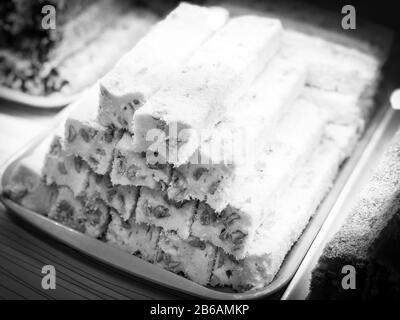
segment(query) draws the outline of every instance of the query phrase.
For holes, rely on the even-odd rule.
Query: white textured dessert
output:
[[[48,214],[48,217],[72,228],[85,233],[85,220],[83,212],[84,206],[83,198],[75,197],[72,192],[68,187],[58,187],[58,193],[57,198]]]
[[[355,93],[362,94],[364,90],[368,90],[368,86],[374,85],[376,80],[379,75],[379,61],[369,55],[365,54],[354,49],[331,43],[320,38],[308,36],[294,31],[285,31],[282,38],[282,50],[284,54],[308,66],[308,72],[307,81],[308,85],[325,90],[346,93]]]
[[[82,196],[87,187],[89,174],[90,170],[88,164],[78,156],[72,155],[66,155],[63,145],[62,137],[56,134],[53,139],[46,157],[42,175],[46,184],[49,185],[54,184],[58,186],[62,186],[69,187],[75,196]]]
[[[364,127],[365,123],[369,116],[374,104],[373,97],[363,96],[356,94],[344,94],[336,92],[328,91],[310,87],[305,87],[301,95],[305,98],[311,101],[317,105],[322,105],[330,110],[330,122],[351,125],[357,125],[361,132]]]
[[[248,246],[245,260],[238,260],[225,253],[220,248],[210,284],[215,285],[229,286],[241,291],[262,287],[272,281],[279,269],[287,253],[301,234],[319,205],[329,190],[338,172],[340,165],[349,154],[344,153],[342,148],[333,140],[325,138],[304,167],[299,172],[292,184],[282,195],[271,213],[263,216],[252,243]],[[349,135],[349,145],[353,137]]]
[[[183,242],[175,233],[167,233],[161,232],[156,259],[156,263],[166,269],[176,273],[183,273],[188,278],[202,285],[208,285],[213,267],[216,249],[211,245],[196,238],[192,237]]]
[[[116,146],[111,175],[112,184],[139,186],[145,186],[152,189],[160,189],[169,184],[171,173],[171,166],[167,164],[157,163],[148,163],[145,151],[140,153],[133,151],[132,146],[133,142],[132,137],[129,133],[125,133]]]
[[[103,236],[108,226],[110,217],[110,210],[106,203],[102,200],[98,198],[93,198],[91,199],[85,199],[84,209],[83,207],[84,225],[85,233],[94,238],[99,238]]]
[[[135,218],[138,223],[143,223],[160,227],[167,231],[174,231],[183,239],[188,239],[190,232],[190,228],[192,224],[196,208],[196,203],[192,201],[180,204],[178,208],[175,204],[167,202],[166,197],[159,192],[143,187],[142,186],[136,209],[136,214]]]
[[[227,9],[233,17],[252,14],[281,19],[284,29],[282,41],[282,49],[289,56],[295,59],[301,64],[306,64],[310,67],[307,79],[307,84],[320,89],[344,93],[361,93],[365,90],[370,90],[365,86],[372,86],[379,76],[380,68],[387,58],[392,40],[392,34],[390,30],[363,22],[357,28],[356,32],[350,33],[338,27],[337,22],[341,17],[325,12],[320,16],[311,13],[322,9],[291,1],[276,2],[272,1],[247,1],[247,5],[237,1],[233,4],[226,1],[207,1],[215,6],[219,5]]]
[[[107,227],[109,220],[109,209],[103,201],[95,198],[89,199],[82,197],[75,197],[70,189],[67,187],[60,186],[58,189],[58,195],[48,214],[48,217],[72,228],[87,234],[92,237],[98,238],[103,235]]]
[[[113,185],[109,176],[110,175],[98,175],[94,173],[90,173],[88,180],[88,184],[87,188],[85,192],[88,198],[98,198],[102,200],[109,206],[116,210],[123,220],[126,221],[135,215],[135,211],[139,192],[138,188],[133,186]]]
[[[278,128],[277,139],[273,146],[267,146],[267,150],[263,150],[256,168],[238,168],[235,176],[228,181],[223,181],[215,190],[215,194],[209,194],[206,201],[209,206],[200,207],[192,227],[192,234],[200,238],[208,241],[239,258],[244,258],[248,246],[254,238],[255,232],[260,223],[261,217],[269,214],[271,209],[285,187],[290,184],[293,178],[303,165],[314,148],[318,145],[326,123],[326,116],[319,108],[300,98],[293,106],[291,111]]]
[[[67,154],[71,154],[79,156],[87,162],[94,172],[101,174],[106,174],[111,167],[112,163],[114,150],[115,146],[122,136],[122,131],[111,126],[107,127],[103,126],[97,122],[97,112],[99,104],[98,85],[97,84],[85,93],[84,96],[69,115],[65,125],[65,147]]]
[[[279,21],[252,16],[247,16],[232,19],[201,46],[178,73],[173,77],[134,114],[132,129],[134,133],[134,149],[138,152],[151,150],[159,153],[159,158],[165,159],[170,163],[176,165],[185,163],[199,146],[201,141],[207,138],[215,124],[224,118],[228,108],[234,105],[238,100],[249,88],[257,76],[260,75],[266,64],[279,49],[282,29]]]
[[[171,181],[168,188],[168,196],[175,201],[181,201],[191,199],[197,199],[204,201],[220,182],[234,175],[235,168],[246,163],[258,161],[260,145],[266,146],[268,142],[274,140],[277,125],[302,90],[304,85],[306,71],[304,66],[294,64],[289,60],[282,57],[278,56],[269,62],[266,68],[246,94],[236,106],[231,108],[229,115],[215,127],[209,140],[203,143],[196,153],[192,156],[188,163],[174,168]]]
[[[124,222],[115,210],[111,209],[111,215],[112,219],[108,227],[106,235],[106,241],[124,250],[141,257],[141,258],[151,262],[154,262],[157,251],[157,244],[159,239],[160,229],[156,227],[136,223],[132,217],[128,222]]]
[[[142,106],[153,93],[161,87],[172,74],[194,53],[196,49],[227,21],[228,15],[226,10],[219,8],[207,8],[186,3],[182,3],[163,20],[153,27],[147,35],[127,54],[120,60],[113,70],[100,80],[100,99],[99,120],[101,124],[108,126],[112,125],[119,128],[130,129],[131,122],[135,111]]]

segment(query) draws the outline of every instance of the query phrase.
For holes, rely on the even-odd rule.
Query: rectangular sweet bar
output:
[[[369,86],[373,86],[380,75],[379,69],[380,61],[367,54],[337,44],[331,43],[320,38],[306,35],[293,31],[285,31],[282,38],[282,52],[289,57],[298,60],[299,63],[306,63],[308,67],[307,85],[329,91],[344,93],[357,94],[361,95],[365,90],[369,90]]]
[[[203,285],[208,285],[214,263],[216,248],[208,243],[202,241],[196,238],[192,237],[184,241],[179,238],[175,233],[167,233],[161,232],[160,239],[158,246],[158,250],[155,263],[170,271],[177,273],[182,273],[191,280]]]
[[[300,62],[310,64],[309,74],[307,78],[307,85],[326,90],[344,93],[360,93],[376,79],[379,78],[379,69],[388,57],[392,41],[392,32],[388,29],[373,25],[364,22],[357,26],[357,33],[339,32],[337,22],[342,18],[339,14],[335,15],[330,12],[318,15],[312,14],[317,10],[321,12],[321,8],[310,8],[307,4],[290,1],[283,2],[269,1],[251,1],[244,5],[241,1],[235,1],[234,5],[231,1],[207,1],[208,4],[217,5],[226,8],[233,17],[251,14],[272,18],[279,18],[283,24],[284,30],[282,43],[283,51]]]
[[[237,170],[237,174],[229,181],[223,181],[214,194],[210,194],[206,201],[208,205],[200,205],[191,229],[193,235],[210,242],[239,258],[243,258],[249,245],[254,237],[262,216],[268,214],[281,193],[290,183],[309,155],[319,143],[323,133],[326,122],[326,117],[319,108],[304,100],[300,99],[295,102],[291,111],[277,129],[277,140],[265,150],[261,149],[265,154],[260,155],[260,160],[255,167],[245,168],[241,171]]]
[[[363,131],[365,124],[369,119],[372,113],[375,103],[373,96],[352,94],[344,94],[336,92],[331,92],[310,87],[305,87],[301,95],[305,98],[318,105],[322,105],[326,108],[329,108],[331,114],[329,122],[352,125],[354,124],[358,126],[360,131]]]
[[[93,198],[89,199],[85,199],[84,207],[83,211],[84,221],[84,232],[88,235],[95,238],[100,238],[104,235],[109,223],[110,217],[110,210],[106,203],[102,200],[98,198]]]
[[[145,186],[151,189],[162,189],[170,182],[171,169],[170,165],[157,163],[151,164],[147,161],[146,153],[139,153],[132,150],[132,136],[126,132],[116,146],[115,154],[111,174],[111,179],[113,184],[116,184],[128,186]]]
[[[113,185],[110,178],[108,174],[103,176],[91,173],[88,179],[89,182],[86,191],[86,195],[90,198],[98,198],[102,200],[109,206],[115,209],[124,221],[128,221],[132,216],[133,218],[136,207],[139,192],[138,188],[133,186]]]
[[[176,76],[172,77],[156,94],[151,97],[143,107],[136,112],[133,118],[134,148],[137,152],[148,151],[154,151],[159,153],[159,157],[174,165],[185,164],[198,147],[201,141],[205,140],[214,126],[225,117],[227,109],[236,104],[252,84],[257,76],[261,74],[267,63],[279,49],[282,28],[279,21],[251,16],[232,19],[198,50]],[[153,141],[154,137],[149,136],[158,134],[157,141]]]
[[[204,201],[219,181],[226,179],[233,174],[236,167],[245,162],[256,161],[260,145],[266,145],[268,141],[271,141],[276,133],[276,126],[292,104],[303,88],[306,74],[305,67],[294,64],[279,56],[271,60],[267,67],[238,104],[231,111],[232,115],[229,116],[216,126],[209,141],[202,143],[200,149],[195,153],[187,164],[174,168],[171,182],[168,188],[168,196],[175,201],[181,201],[191,199],[197,199]],[[238,149],[230,150],[223,145]]]
[[[142,106],[153,93],[161,87],[172,74],[194,53],[196,49],[227,21],[228,17],[226,10],[219,8],[206,8],[186,3],[182,3],[162,21],[155,25],[145,37],[141,39],[131,51],[125,55],[111,71],[100,80],[100,98],[99,121],[102,125],[109,126],[111,125],[118,128],[130,129],[131,122],[135,111]]]
[[[88,164],[82,160],[79,156],[71,155],[67,155],[63,146],[63,138],[59,135],[56,134],[54,137],[45,160],[44,167],[42,173],[44,180],[47,185],[55,184],[61,186],[69,187],[75,196],[82,196],[87,187],[89,172],[90,170]]]
[[[79,156],[88,163],[92,170],[98,174],[105,174],[110,170],[112,163],[114,150],[115,146],[122,136],[122,131],[111,126],[107,127],[103,126],[97,122],[97,111],[99,103],[98,90],[98,84],[97,84],[87,91],[69,115],[65,125],[65,145],[66,153]]]
[[[68,187],[59,187],[58,191],[58,195],[48,215],[48,217],[65,225],[96,238],[102,236],[107,226],[109,218],[109,210],[105,203],[98,199],[86,199],[82,197],[75,197],[72,192]]]
[[[290,187],[285,191],[273,210],[262,218],[262,222],[252,242],[248,247],[246,258],[238,260],[220,250],[217,255],[217,259],[213,273],[211,284],[221,286],[231,286],[238,291],[260,288],[272,281],[279,269],[287,253],[299,237],[319,205],[329,190],[336,176],[341,164],[348,155],[344,153],[340,142],[325,138],[317,149],[312,155],[304,168],[302,168]],[[351,144],[354,137],[349,132],[347,144]]]
[[[298,2],[290,0],[283,0],[279,1],[269,0],[262,1],[254,0],[221,0],[212,0],[204,2],[208,5],[217,5],[227,9],[232,16],[257,13],[267,17],[280,19],[284,28],[290,30],[295,30],[302,33],[321,37],[331,42],[340,44],[346,47],[353,48],[361,52],[366,53],[384,62],[388,55],[393,38],[393,31],[386,27],[367,21],[363,21],[357,25],[357,31],[349,33],[347,30],[338,29],[338,22],[342,18],[340,10],[336,11],[330,10],[304,2]],[[317,16],[315,12],[319,13]]]
[[[126,222],[123,221],[120,216],[115,210],[111,209],[111,213],[112,219],[108,227],[106,237],[107,242],[112,244],[132,254],[134,254],[150,262],[154,262],[157,251],[157,244],[159,239],[160,229],[156,227],[136,223],[132,217]]]
[[[141,189],[139,198],[137,204],[135,217],[137,222],[160,227],[167,231],[174,231],[183,239],[188,239],[190,232],[190,228],[192,224],[196,208],[196,204],[194,201],[190,201],[179,204],[169,203],[167,197],[160,192],[143,187]]]

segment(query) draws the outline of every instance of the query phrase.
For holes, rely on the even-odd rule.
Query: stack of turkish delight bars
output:
[[[47,214],[50,218],[105,241],[170,271],[180,274],[202,285],[225,286],[240,291],[262,288],[273,280],[286,256],[299,237],[333,183],[341,165],[352,152],[371,113],[381,68],[386,52],[372,43],[361,48],[344,46],[325,39],[284,28],[279,19],[253,14],[232,17],[223,7],[205,7],[182,3],[141,39],[136,46],[73,107],[55,136],[42,143],[42,149],[50,150],[46,155],[38,149],[26,163],[40,167],[42,180],[47,186],[47,195],[55,194]]]

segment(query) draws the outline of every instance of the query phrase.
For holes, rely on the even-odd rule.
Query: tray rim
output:
[[[380,123],[387,112],[386,108],[379,110],[374,114],[350,158],[345,161],[331,189],[320,205],[317,211],[311,219],[297,241],[288,253],[277,274],[270,284],[261,289],[241,293],[225,292],[216,288],[206,287],[154,265],[97,239],[92,238],[54,221],[42,215],[23,207],[9,199],[3,197],[2,190],[10,173],[22,158],[37,147],[43,139],[53,132],[56,127],[65,117],[77,102],[75,102],[59,113],[49,129],[45,130],[13,155],[0,168],[0,200],[8,210],[26,222],[55,239],[77,250],[81,253],[104,263],[129,275],[149,281],[170,289],[200,298],[223,300],[244,300],[265,298],[286,287],[295,275],[327,218],[340,195],[351,174],[356,167],[368,144],[376,128]],[[84,248],[83,244],[89,248]],[[78,239],[83,242],[76,241]]]
[[[0,86],[0,98],[13,103],[21,104],[25,106],[40,109],[59,109],[64,107],[72,103],[78,99],[80,95],[84,92],[86,88],[83,88],[80,92],[69,95],[64,95],[60,93],[54,93],[48,96],[37,96],[25,93],[21,91],[3,86]]]
[[[322,253],[325,246],[336,232],[331,230],[337,230],[345,221],[348,211],[351,207],[347,203],[352,191],[355,188],[361,191],[373,173],[375,166],[371,166],[376,149],[379,149],[378,145],[385,139],[384,135],[394,129],[390,128],[392,122],[400,119],[400,112],[393,109],[387,105],[386,111],[383,117],[370,140],[356,168],[349,178],[345,186],[343,191],[338,198],[323,226],[311,246],[308,252],[281,298],[281,300],[305,300],[310,292],[309,287],[306,289],[299,289],[304,287],[311,279],[311,273],[318,263],[319,258]],[[364,175],[366,176],[361,184],[357,181]],[[375,165],[379,163],[379,155],[375,161]],[[396,127],[393,133],[398,131],[400,127]],[[388,139],[386,147],[390,144],[390,139]],[[367,173],[363,173],[366,169]]]

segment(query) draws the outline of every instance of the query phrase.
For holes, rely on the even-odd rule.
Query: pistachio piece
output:
[[[147,162],[146,164],[150,169],[157,170],[164,170],[166,168],[167,164],[163,163],[165,164],[159,162],[151,163]]]
[[[61,144],[60,139],[55,139],[57,140],[54,140],[50,147],[50,149],[49,153],[53,155],[57,155],[61,153],[62,148]]]
[[[245,238],[248,235],[239,230],[235,230],[237,231],[232,232],[230,236],[231,236],[231,241],[232,239],[233,244],[238,245],[242,244],[243,243]]]
[[[72,143],[75,139],[77,135],[76,129],[71,125],[68,128],[67,141],[70,143]]]
[[[58,167],[58,171],[63,175],[69,174],[68,173],[64,162],[60,161],[57,166]]]
[[[197,182],[203,174],[208,171],[208,169],[203,167],[200,167],[195,170],[193,174],[193,177]]]
[[[115,128],[111,127],[108,127],[105,132],[104,135],[104,139],[106,143],[111,143],[113,141]]]
[[[92,156],[90,156],[88,160],[89,160],[89,162],[96,166],[99,164],[99,161],[95,158]]]
[[[119,115],[117,119],[121,126],[126,127],[128,126],[128,121],[125,119],[120,115]]]
[[[83,140],[87,143],[90,141],[90,137],[88,133],[85,129],[81,128],[79,131],[79,133]]]
[[[107,200],[110,204],[112,201],[113,197],[117,194],[117,190],[113,188],[108,190],[107,191]]]
[[[225,225],[230,226],[237,220],[240,220],[240,217],[238,213],[237,212],[233,212],[232,214],[226,217],[225,216],[224,223]]]
[[[201,248],[199,249],[204,250],[206,247],[206,243],[198,238],[194,238],[190,240],[189,239],[189,244],[194,247]]]
[[[118,195],[118,199],[122,206],[125,206],[125,198],[123,194],[119,193]]]
[[[156,253],[155,261],[159,263],[160,262],[164,259],[164,252],[160,250]]]
[[[226,230],[228,229],[223,228],[219,236],[219,239],[223,241],[227,241],[225,240],[229,239],[230,235],[228,231]]]
[[[136,178],[137,173],[139,170],[139,168],[135,165],[133,164],[131,165],[127,168],[126,173],[127,177],[132,180],[132,179]]]
[[[96,154],[97,154],[101,156],[105,156],[106,155],[106,151],[104,149],[98,148],[96,150]]]
[[[74,158],[74,167],[77,172],[80,173],[82,169],[84,163],[82,159],[80,157],[76,156]]]
[[[181,265],[182,264],[178,261],[170,261],[167,265],[168,268],[171,269],[175,269]]]
[[[67,201],[65,200],[61,200],[57,205],[56,210],[57,214],[62,214],[62,217],[65,218],[71,218],[74,214],[74,209],[72,205]]]
[[[218,188],[221,182],[220,180],[217,180],[210,184],[210,186],[208,188],[208,193],[211,193],[209,194],[214,195]]]
[[[144,205],[145,207],[145,211],[146,215],[152,215],[157,218],[164,218],[170,216],[170,214],[168,208],[164,207],[165,206],[160,205],[153,207],[148,204],[148,202],[147,201]]]

